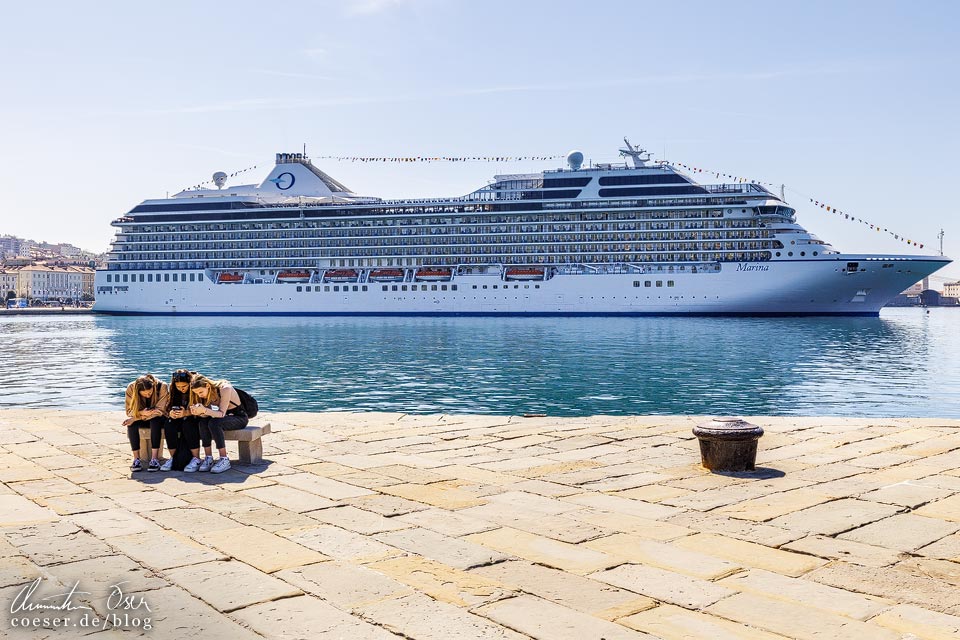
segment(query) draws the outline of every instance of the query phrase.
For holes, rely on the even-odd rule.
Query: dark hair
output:
[[[170,399],[170,406],[177,406],[184,407],[189,405],[190,390],[189,385],[192,381],[196,373],[185,369],[179,369],[173,372],[169,391]],[[179,382],[184,382],[188,383],[188,388],[186,392],[181,392],[175,384]]]

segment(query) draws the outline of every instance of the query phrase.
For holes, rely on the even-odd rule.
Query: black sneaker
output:
[[[152,459],[149,463],[148,468],[148,472],[155,472],[160,470],[160,464],[156,459]]]
[[[140,459],[135,459],[132,464],[131,467],[131,471],[134,472],[138,472],[142,471],[142,465]]]

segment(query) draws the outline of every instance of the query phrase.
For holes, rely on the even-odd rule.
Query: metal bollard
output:
[[[711,471],[722,472],[753,471],[755,468],[758,440],[763,434],[763,429],[736,417],[720,417],[694,427],[692,432],[699,440],[701,453],[702,465]]]

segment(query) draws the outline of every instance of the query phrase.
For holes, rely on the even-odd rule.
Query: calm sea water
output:
[[[960,417],[960,309],[911,309],[887,309],[877,318],[256,318],[56,316],[0,316],[0,407],[55,407],[73,409],[121,409],[125,384],[144,371],[168,377],[173,368],[187,367],[230,380],[254,394],[265,411],[341,410],[505,414],[540,413],[561,416],[604,414],[725,414]]]

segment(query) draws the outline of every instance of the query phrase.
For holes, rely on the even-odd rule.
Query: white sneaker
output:
[[[213,466],[210,471],[213,473],[221,473],[231,468],[230,460],[226,457],[220,457]]]
[[[193,457],[191,461],[184,467],[184,472],[191,473],[197,471],[201,464],[201,460],[197,457]]]
[[[210,471],[214,463],[212,456],[206,456],[200,465],[198,470],[201,472],[206,472]]]
[[[172,466],[173,462],[172,458],[168,458],[163,464],[160,468],[161,473],[162,472],[168,472],[172,470]]]

